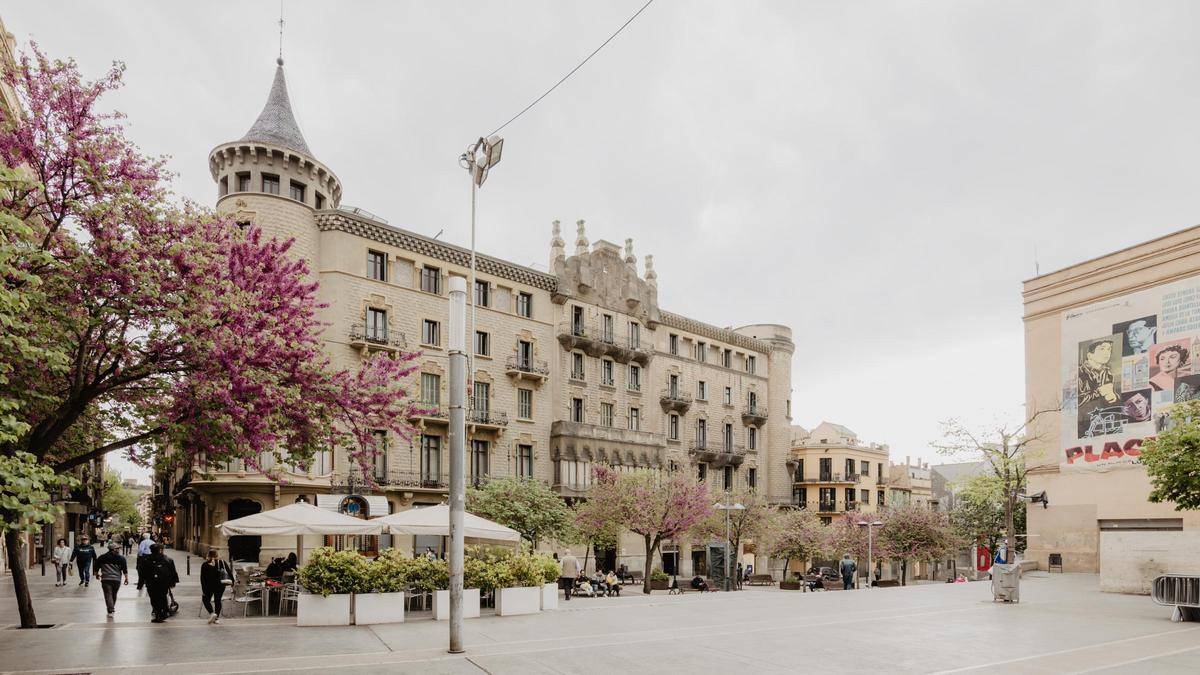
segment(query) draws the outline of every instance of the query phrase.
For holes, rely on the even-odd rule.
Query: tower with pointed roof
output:
[[[251,127],[240,139],[219,145],[211,151],[209,158],[210,172],[218,187],[217,211],[241,223],[256,223],[270,236],[296,239],[291,252],[302,258],[315,262],[318,251],[318,234],[314,214],[318,211],[337,208],[341,201],[342,187],[338,177],[314,156],[301,132],[291,105],[284,72],[283,59],[279,57],[273,81],[264,107]]]

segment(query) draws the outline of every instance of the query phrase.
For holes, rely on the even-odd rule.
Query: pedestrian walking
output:
[[[152,544],[151,552],[144,562],[145,576],[145,582],[151,601],[153,616],[152,623],[163,623],[170,614],[168,595],[173,587],[180,581],[173,561],[163,553],[162,544]]]
[[[107,610],[107,614],[110,618],[114,615],[117,596],[122,583],[128,586],[128,565],[125,557],[117,552],[120,550],[120,544],[113,542],[108,544],[108,552],[97,559],[95,576],[100,580]]]
[[[145,580],[147,573],[144,569],[145,560],[150,556],[152,543],[151,534],[147,532],[142,534],[142,540],[138,545],[136,565],[136,569],[138,573],[137,590],[141,591],[145,584]]]
[[[843,582],[843,590],[851,590],[854,586],[854,576],[857,569],[855,561],[851,559],[851,554],[845,553],[840,563],[839,567]]]
[[[563,549],[560,561],[561,573],[560,571],[559,585],[563,589],[566,601],[570,600],[575,581],[580,572],[580,568],[579,563],[576,557],[572,555],[569,549]]]
[[[97,556],[96,550],[90,543],[90,538],[86,535],[81,536],[81,543],[77,545],[71,554],[70,560],[75,563],[78,569],[80,579],[79,584],[87,588],[90,584],[90,580],[93,563]]]
[[[210,549],[202,566],[200,575],[203,607],[209,612],[208,624],[218,624],[222,609],[222,598],[226,587],[233,584],[233,574],[228,564],[219,558],[217,549]]]
[[[71,559],[72,549],[68,546],[65,539],[61,538],[57,540],[57,544],[53,550],[52,557],[53,564],[55,568],[56,580],[56,586],[65,586],[71,571]]]

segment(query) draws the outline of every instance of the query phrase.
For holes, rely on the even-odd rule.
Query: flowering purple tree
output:
[[[254,468],[267,453],[304,468],[317,451],[341,447],[366,468],[376,451],[369,431],[384,428],[408,438],[411,403],[401,383],[412,370],[411,355],[374,357],[355,372],[334,370],[320,344],[315,285],[306,281],[307,266],[287,253],[292,243],[267,239],[256,226],[247,228],[171,198],[162,160],[147,158],[123,136],[119,115],[97,111],[97,99],[120,85],[122,67],[116,66],[96,82],[83,81],[74,63],[47,59],[36,47],[3,77],[15,90],[25,111],[14,119],[0,119],[0,165],[21,170],[26,179],[0,190],[0,214],[24,225],[0,231],[19,233],[0,242],[6,260],[22,274],[5,276],[6,290],[36,287],[41,301],[24,305],[20,317],[0,317],[19,334],[18,349],[0,349],[0,370],[19,397],[8,405],[23,422],[19,433],[0,437],[0,455],[23,453],[61,473],[114,450],[123,451],[136,461],[164,465],[243,460]],[[29,598],[22,566],[15,565],[14,584],[19,597]],[[20,603],[22,626],[37,625],[31,606]],[[10,555],[19,545],[15,530],[5,533]],[[66,358],[29,359],[37,349]]]
[[[949,555],[956,551],[959,541],[954,535],[948,515],[944,512],[917,505],[906,505],[890,509],[881,516],[883,524],[876,541],[887,556],[901,561],[901,583],[906,584],[908,561],[913,560],[931,560]]]
[[[879,522],[879,514],[850,511],[828,525],[826,536],[827,549],[832,557],[839,558],[848,552],[858,563],[858,575],[870,577],[871,571],[867,569],[866,561],[873,558],[877,562],[887,557],[886,552],[880,544],[878,527],[873,535],[873,539],[868,537],[867,527],[859,523]]]
[[[824,555],[829,544],[827,529],[812,511],[800,509],[787,509],[776,512],[770,520],[770,524],[764,534],[768,544],[766,548],[772,557],[784,559],[783,580],[787,580],[788,568],[791,560],[795,559],[802,565],[819,556]]]
[[[712,514],[713,498],[706,487],[681,472],[671,473],[644,471],[619,473],[601,465],[594,470],[594,483],[588,495],[588,510],[581,521],[583,525],[591,524],[616,523],[643,538],[645,545],[645,576],[643,593],[650,594],[650,577],[654,556],[663,541],[683,534]]]

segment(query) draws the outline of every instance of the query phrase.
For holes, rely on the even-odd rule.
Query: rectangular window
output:
[[[669,439],[674,440],[679,440],[679,416],[675,414],[671,414],[669,417],[668,434]]]
[[[752,412],[756,411],[758,404],[757,393],[752,391],[748,393],[748,406]]]
[[[754,426],[747,429],[747,449],[752,450],[756,450],[757,446],[757,430]]]
[[[315,209],[320,210],[324,209],[325,205],[325,197],[320,193],[315,193]]]
[[[728,405],[732,405],[732,388],[727,386],[724,389],[723,400],[724,404]]]
[[[280,195],[280,184],[278,176],[267,174],[262,174],[262,192],[269,194]]]
[[[532,419],[533,413],[533,391],[529,389],[518,389],[518,400],[517,413],[519,418],[524,419]]]
[[[386,343],[387,339],[387,314],[385,310],[373,308],[368,308],[366,318],[367,323],[366,328],[366,339],[370,341]]]
[[[794,504],[801,508],[807,508],[807,488],[801,487],[794,487],[792,492],[793,498],[793,504]]]
[[[727,348],[722,351],[722,365],[727,368],[730,368],[732,365],[732,350]]]
[[[428,373],[422,373],[421,378],[421,383],[420,402],[424,404],[431,404],[436,405],[440,403],[440,375]]]
[[[533,446],[522,444],[518,446],[518,476],[522,478],[533,478]]]
[[[820,488],[819,493],[820,503],[819,507],[821,511],[836,511],[836,488]]]
[[[850,480],[855,471],[856,464],[855,460],[851,459],[845,459],[845,479]]]
[[[610,386],[614,386],[614,371],[613,373],[614,362],[606,359],[602,361],[602,373],[601,384]]]
[[[476,280],[474,290],[474,302],[477,306],[484,307],[490,307],[490,285],[488,281]]]
[[[629,322],[629,347],[633,349],[640,349],[640,325],[635,322]]]
[[[614,405],[611,403],[601,403],[601,425],[607,427],[612,427],[614,418]]]
[[[577,423],[584,423],[585,419],[584,414],[584,402],[582,398],[572,398],[571,403],[571,421]]]
[[[572,353],[572,359],[571,378],[577,380],[581,381],[585,379],[584,362],[584,355],[580,353]]]
[[[632,364],[629,367],[629,376],[628,389],[635,391],[640,391],[641,387],[640,380],[640,367]]]
[[[733,449],[733,428],[732,424],[726,423],[723,427],[723,444],[725,452],[731,452]]]
[[[855,500],[855,490],[852,488],[846,488],[844,494],[845,503],[845,507],[848,511],[853,507]]]
[[[532,369],[532,343],[528,341],[518,341],[518,364],[520,368],[527,369]]]
[[[733,482],[734,470],[732,466],[725,466],[723,469],[723,490],[732,490],[733,486]]]
[[[373,476],[377,482],[385,481],[387,476],[387,430],[371,430],[373,448],[375,453],[373,457]]]
[[[436,294],[440,294],[441,289],[440,284],[440,269],[426,266],[421,268],[420,279],[420,286],[422,291]]]
[[[386,281],[387,261],[387,257],[385,253],[369,250],[368,253],[368,277],[373,280]]]
[[[532,318],[533,310],[533,297],[530,293],[520,292],[517,299],[517,312],[520,317]]]
[[[696,445],[700,448],[705,448],[707,445],[706,438],[707,434],[706,419],[698,419],[696,427]]]
[[[573,336],[584,336],[585,334],[584,317],[583,308],[578,306],[572,306],[572,312],[571,331]]]
[[[697,382],[697,399],[702,400],[707,400],[707,395],[706,382],[702,380]]]
[[[668,396],[673,399],[678,398],[679,392],[679,379],[677,374],[670,374],[668,377]]]
[[[679,351],[679,336],[675,334],[669,334],[669,353],[673,355],[678,355]]]
[[[695,348],[695,357],[697,361],[702,363],[706,361],[706,356],[707,346],[705,342],[697,342]]]
[[[422,344],[433,346],[440,346],[440,323],[434,320],[424,319],[422,325]]]
[[[303,184],[292,181],[289,186],[289,194],[290,198],[303,203],[305,200],[305,187]]]
[[[490,335],[483,331],[476,331],[475,336],[475,342],[474,347],[476,355],[485,356],[490,356]]]
[[[229,188],[229,183],[228,176],[226,176],[221,178],[219,185],[219,196],[224,196],[228,194]]]
[[[752,374],[756,374],[756,357],[752,355],[748,355],[746,361],[746,372]]]
[[[237,190],[240,192],[247,192],[251,191],[251,177],[250,173],[239,173],[236,175],[237,183]]]
[[[796,459],[797,465],[795,470],[794,479],[797,482],[803,482],[805,473],[804,470],[804,460],[805,459],[801,458],[797,460]]]
[[[490,384],[486,382],[473,382],[473,395],[470,404],[474,412],[479,413],[478,418],[485,418],[490,408]]]
[[[475,484],[479,484],[482,480],[489,472],[489,442],[481,440],[471,440],[471,476]]]
[[[819,458],[819,466],[820,472],[819,479],[823,481],[832,481],[832,458]]]
[[[423,435],[421,445],[421,469],[422,483],[427,485],[432,484],[441,485],[441,451],[441,436]]]
[[[863,460],[860,463],[860,472],[862,476],[870,476],[870,462]]]
[[[866,489],[862,489],[860,492],[860,499],[863,504],[869,504],[870,490]]]
[[[629,411],[629,430],[640,431],[640,410],[636,407],[631,407]]]
[[[602,341],[610,344],[614,343],[614,323],[612,315],[604,314],[602,317],[602,332],[601,337]]]
[[[757,484],[756,475],[756,468],[747,468],[747,487],[751,489],[755,489]]]
[[[884,467],[883,463],[877,463],[877,480],[881,485],[884,480]]]
[[[704,463],[699,463],[697,466],[697,477],[700,482],[704,482],[707,477],[707,470],[708,466]]]

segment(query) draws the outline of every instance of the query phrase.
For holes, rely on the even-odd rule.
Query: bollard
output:
[[[45,576],[46,572],[45,555],[43,550],[41,557],[40,555],[41,561],[41,576]]]
[[[190,554],[189,554],[186,559],[186,576],[190,576],[191,572],[190,571]]]

